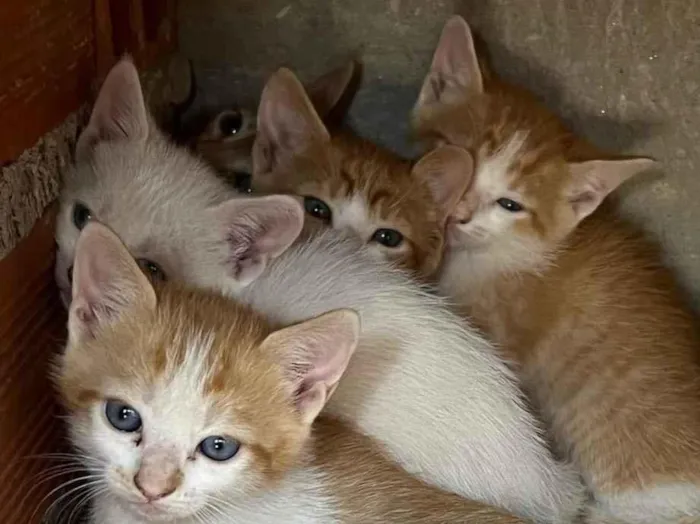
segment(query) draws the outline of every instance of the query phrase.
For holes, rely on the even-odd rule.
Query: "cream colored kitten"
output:
[[[416,128],[433,146],[448,143],[468,150],[475,159],[463,167],[463,175],[471,184],[451,213],[447,234],[449,245],[440,281],[441,291],[458,301],[473,320],[488,333],[518,365],[519,374],[551,427],[556,444],[576,462],[596,499],[593,522],[621,522],[637,524],[700,523],[700,337],[697,318],[691,314],[673,274],[664,265],[659,247],[601,203],[621,182],[654,165],[650,158],[615,159],[604,155],[575,136],[527,92],[498,80],[494,75],[483,78],[468,25],[458,16],[447,23],[416,107]]]
[[[241,305],[209,292],[188,290],[171,283],[154,288],[116,235],[95,221],[85,227],[77,244],[68,344],[58,366],[57,381],[67,408],[72,439],[85,458],[92,479],[78,495],[95,488],[91,520],[96,524],[142,524],[167,521],[173,524],[405,523],[514,524],[525,522],[489,507],[425,485],[385,459],[370,441],[340,422],[325,417],[313,423],[340,380],[357,345],[360,332],[359,315],[351,310],[337,310],[283,329],[273,330],[261,316]]]
[[[490,344],[432,295],[401,273],[376,260],[357,239],[329,230],[294,244],[303,224],[303,208],[291,197],[238,198],[211,170],[188,153],[166,141],[147,116],[136,72],[131,62],[123,61],[113,68],[101,90],[89,124],[78,142],[76,168],[67,179],[57,226],[58,253],[56,274],[59,285],[67,291],[79,231],[93,217],[113,228],[147,272],[155,278],[177,280],[222,291],[249,304],[276,324],[291,324],[340,308],[351,308],[359,312],[363,325],[358,348],[341,384],[326,407],[328,412],[356,425],[365,434],[380,442],[384,450],[406,469],[430,483],[475,500],[485,501],[540,522],[570,522],[581,501],[581,483],[568,467],[556,462],[543,442],[535,418],[523,407],[518,387]],[[276,129],[289,140],[303,142],[306,129]],[[270,81],[275,82],[292,74],[284,71]],[[284,108],[267,106],[273,112]]]

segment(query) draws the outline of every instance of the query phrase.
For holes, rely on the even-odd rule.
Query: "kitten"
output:
[[[231,181],[239,191],[245,193],[250,192],[251,186],[252,163],[251,152],[256,132],[256,111],[252,108],[241,107],[228,109],[217,114],[194,140],[193,147],[197,153]],[[330,71],[310,84],[308,91],[315,108],[327,124],[336,127],[340,126],[357,91],[361,77],[361,64],[355,60],[350,60],[346,64]]]
[[[303,224],[303,208],[290,196],[241,197],[187,151],[168,143],[148,118],[134,66],[123,60],[112,70],[101,89],[89,124],[77,143],[75,169],[67,176],[57,223],[57,280],[61,289],[68,290],[78,231],[94,216],[118,233],[145,271],[155,279],[169,279],[223,291],[264,313],[272,322],[287,325],[339,308],[354,308],[362,318],[361,340],[344,378],[328,404],[326,411],[358,426],[359,430],[381,443],[386,452],[409,471],[429,483],[472,499],[490,503],[539,522],[568,522],[581,503],[581,482],[569,467],[555,461],[541,438],[536,420],[523,406],[518,387],[490,344],[448,309],[441,299],[425,291],[402,272],[375,260],[357,239],[329,229],[295,243]],[[285,139],[303,141],[306,129],[284,130]],[[271,82],[286,81],[291,73],[282,71]]]
[[[294,194],[302,197],[309,227],[328,226],[349,232],[367,246],[377,259],[390,261],[394,265],[409,271],[421,279],[429,279],[436,271],[442,255],[446,215],[439,211],[450,206],[447,201],[459,193],[439,195],[432,192],[433,167],[436,162],[442,167],[453,156],[461,157],[464,153],[455,148],[444,148],[415,165],[366,140],[346,132],[331,134],[331,139],[320,144],[317,150],[293,152],[270,173],[256,172],[253,178],[253,188],[261,191]],[[321,124],[319,119],[299,111],[282,111],[267,115],[270,121],[261,125],[260,139],[265,140],[270,127],[280,128],[296,126],[304,118],[308,122]],[[293,92],[300,85],[293,83],[277,83],[266,88],[261,104],[286,104],[298,97],[306,97],[302,91]],[[441,206],[435,203],[440,198]]]
[[[357,345],[360,332],[359,315],[351,310],[336,310],[286,328],[272,330],[265,319],[248,308],[209,292],[189,290],[171,283],[154,288],[119,239],[106,227],[96,222],[87,225],[78,239],[68,344],[58,366],[57,381],[68,410],[71,436],[85,458],[96,493],[91,518],[95,524],[141,524],[164,521],[181,524],[343,523],[525,523],[520,519],[425,485],[386,460],[371,441],[340,422],[324,417],[313,423],[342,376]]]
[[[332,127],[331,140],[322,145],[322,154],[328,156],[329,162],[304,157],[305,151],[293,151],[293,143],[283,143],[293,161],[276,169],[274,173],[258,173],[251,179],[249,175],[251,166],[250,151],[257,127],[251,124],[252,112],[247,111],[247,127],[245,138],[231,137],[221,129],[231,127],[230,119],[241,120],[237,112],[225,111],[217,116],[198,140],[197,148],[203,158],[225,173],[246,169],[236,186],[244,191],[294,194],[303,197],[309,230],[324,225],[347,230],[361,239],[379,259],[385,259],[424,278],[430,277],[436,271],[443,247],[444,216],[435,212],[451,205],[441,200],[459,196],[458,191],[450,195],[433,194],[431,166],[435,163],[427,160],[415,166],[389,151],[355,135],[347,129]],[[318,126],[321,135],[329,134],[325,116],[329,105],[321,100],[335,101],[351,77],[350,72],[337,71],[323,83],[316,83],[307,95],[297,82],[269,84],[262,96],[259,128],[261,135],[259,144],[266,141],[271,128]],[[273,103],[288,106],[288,111],[265,111],[266,107]],[[452,153],[447,149],[442,155]],[[296,103],[303,98],[304,104]]]
[[[684,517],[700,522],[700,373],[697,322],[685,304],[673,275],[663,264],[660,249],[604,205],[602,200],[625,180],[653,166],[653,161],[644,158],[610,159],[571,134],[558,119],[524,91],[493,79],[485,82],[479,69],[469,27],[457,16],[446,24],[414,113],[417,131],[432,145],[448,143],[466,148],[475,160],[463,167],[464,178],[471,178],[470,188],[451,213],[448,230],[449,245],[440,280],[441,290],[464,306],[468,314],[516,361],[525,384],[541,408],[560,447],[571,455],[595,496],[601,514],[630,523],[678,522]]]
[[[449,208],[460,195],[459,191],[443,192],[442,177],[446,176],[445,167],[454,164],[455,185],[462,183],[461,166],[471,158],[459,148],[449,147],[440,148],[417,163],[402,159],[393,153],[347,131],[329,133],[314,110],[301,85],[290,72],[282,72],[269,82],[262,94],[258,119],[258,134],[253,153],[256,158],[252,187],[264,192],[292,193],[302,197],[309,221],[315,221],[348,231],[366,244],[379,259],[385,259],[424,278],[430,277],[436,270],[443,251],[445,216],[441,209]],[[283,140],[294,129],[302,130],[299,140]],[[441,176],[439,185],[434,183],[437,174]],[[436,174],[435,166],[440,166],[440,172]]]

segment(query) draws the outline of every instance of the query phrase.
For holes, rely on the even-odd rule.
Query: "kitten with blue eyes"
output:
[[[420,482],[382,456],[375,444],[338,420],[317,416],[335,389],[359,343],[360,321],[354,310],[338,310],[277,330],[252,310],[213,293],[189,290],[172,283],[153,287],[117,236],[97,221],[84,228],[77,246],[67,348],[56,367],[56,381],[68,411],[71,438],[86,460],[88,481],[82,488],[73,486],[76,498],[91,497],[90,523],[99,524],[144,524],[160,522],[175,524],[438,524],[526,524],[522,520],[491,507],[441,491]]]
[[[450,310],[446,303],[397,269],[377,260],[356,237],[330,228],[302,237],[304,210],[294,197],[278,195],[259,197],[241,196],[191,153],[168,142],[148,116],[134,65],[125,60],[116,65],[106,78],[87,127],[77,143],[75,168],[66,175],[57,222],[57,283],[70,300],[70,271],[82,223],[73,221],[77,204],[87,207],[92,218],[109,226],[123,241],[135,258],[155,262],[168,280],[220,291],[255,308],[278,325],[290,325],[341,307],[356,310],[362,318],[361,336],[350,366],[324,409],[380,443],[387,456],[426,482],[473,500],[485,502],[539,522],[568,523],[580,508],[582,493],[580,480],[568,465],[555,460],[541,437],[537,419],[524,407],[517,383],[490,343]],[[289,70],[280,70],[269,82],[286,85],[299,82]],[[304,141],[306,136],[304,127],[286,135],[290,141]],[[288,111],[286,103],[265,105],[266,111]],[[304,90],[300,86],[282,91],[294,94]],[[293,103],[309,104],[307,97],[298,97]]]

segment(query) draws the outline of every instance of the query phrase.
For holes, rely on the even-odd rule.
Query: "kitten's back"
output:
[[[295,246],[270,264],[265,273],[241,292],[241,299],[285,325],[342,306],[357,310],[362,318],[362,336],[357,350],[343,380],[329,402],[328,412],[357,424],[361,431],[377,439],[403,466],[430,483],[473,499],[493,503],[516,513],[551,522],[568,522],[580,505],[581,488],[576,474],[566,466],[555,462],[542,441],[534,418],[525,410],[517,387],[506,365],[499,360],[491,345],[448,309],[445,302],[410,280],[406,275],[372,259],[357,241],[328,229],[304,243]]]
[[[314,428],[315,440],[315,464],[323,470],[325,479],[337,498],[343,522],[356,522],[364,524],[433,524],[437,522],[444,524],[526,524],[523,520],[492,507],[439,490],[416,479],[387,460],[372,441],[341,422],[328,417],[323,417],[316,421]]]

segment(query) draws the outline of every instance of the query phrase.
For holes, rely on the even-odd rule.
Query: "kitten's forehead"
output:
[[[476,189],[480,192],[488,194],[501,192],[508,189],[514,182],[518,162],[524,152],[528,134],[527,131],[516,131],[495,149],[486,145],[481,146],[477,154],[477,164],[475,181]]]
[[[197,264],[197,253],[207,251],[203,242],[208,242],[215,226],[206,212],[212,206],[232,196],[232,192],[201,163],[186,152],[168,144],[162,137],[154,136],[144,144],[125,141],[99,144],[89,161],[78,164],[67,180],[62,196],[63,209],[57,237],[65,257],[72,257],[72,246],[78,234],[70,218],[74,202],[79,201],[86,205],[96,219],[106,224],[116,232],[136,257],[147,257],[182,278],[188,278]]]
[[[361,225],[367,225],[372,219],[372,213],[365,199],[362,195],[355,193],[335,202],[336,211],[333,217],[333,225],[337,228],[356,228]]]

